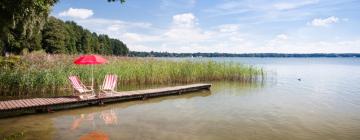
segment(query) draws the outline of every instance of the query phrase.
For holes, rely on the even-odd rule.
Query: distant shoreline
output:
[[[242,53],[238,54],[234,53],[178,53],[158,52],[141,52],[131,51],[129,54],[130,57],[360,57],[360,53],[311,53],[307,54],[303,53]]]

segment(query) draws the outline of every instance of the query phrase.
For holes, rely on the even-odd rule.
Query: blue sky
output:
[[[64,20],[72,20],[91,31],[107,35],[121,40],[127,44],[130,50],[139,51],[196,52],[254,53],[267,53],[271,52],[282,53],[360,53],[360,0],[128,0],[122,5],[118,3],[109,3],[105,0],[60,0],[53,9],[52,15]]]

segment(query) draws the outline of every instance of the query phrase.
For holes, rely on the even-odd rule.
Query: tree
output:
[[[65,23],[65,26],[67,34],[65,43],[67,48],[67,52],[70,54],[76,54],[78,53],[76,45],[77,45],[77,41],[79,40],[77,36],[76,31],[75,33],[71,24]]]
[[[33,47],[31,48],[28,42],[32,42],[35,44],[39,44],[38,36],[49,14],[51,8],[58,0],[2,0],[0,3],[0,38],[2,46],[2,56],[5,52],[20,53],[24,48],[33,49],[39,47]]]
[[[122,42],[116,39],[110,39],[110,42],[112,50],[112,54],[117,55],[127,55],[129,51],[126,45]]]
[[[69,43],[67,39],[68,34],[65,24],[60,20],[53,17],[50,17],[49,20],[46,25],[45,25],[42,33],[43,37],[42,45],[46,52],[51,53],[67,53],[66,43]]]
[[[99,35],[83,28],[72,21],[68,21],[64,22],[54,17],[50,17],[47,23],[46,23],[42,32],[42,45],[44,50],[48,53],[66,53],[70,54],[85,53],[93,53],[109,55],[128,55],[129,50],[124,43],[119,40],[110,38],[106,35],[100,34]]]

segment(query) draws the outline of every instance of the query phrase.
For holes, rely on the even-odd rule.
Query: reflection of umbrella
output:
[[[80,65],[92,65],[105,63],[108,61],[100,56],[96,55],[83,55],[74,60],[74,63]],[[93,84],[94,83],[93,76],[93,66],[90,68],[92,68],[92,72],[91,73],[92,77],[91,81],[92,80],[92,89],[94,85]]]
[[[89,133],[80,137],[80,140],[109,140],[109,137],[106,133],[93,131]]]

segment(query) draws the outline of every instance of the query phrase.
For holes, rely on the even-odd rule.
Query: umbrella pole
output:
[[[91,69],[92,73],[91,71],[92,75],[92,77],[91,82],[92,80],[92,86],[91,84],[93,91],[93,93],[95,93],[94,90],[94,80],[93,76],[94,78],[93,71],[94,67],[93,69],[94,66],[92,64],[91,67],[92,71]]]

